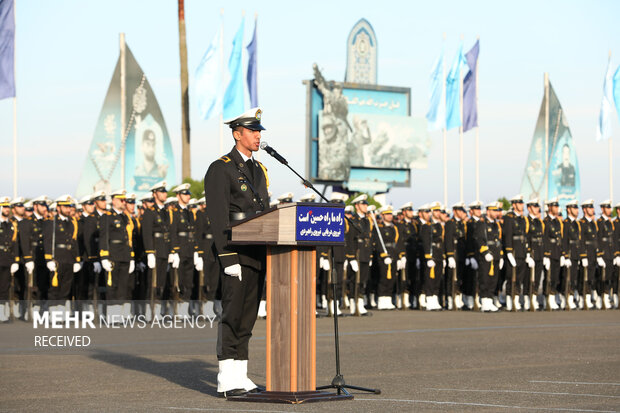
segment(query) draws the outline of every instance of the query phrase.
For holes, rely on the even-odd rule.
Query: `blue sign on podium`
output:
[[[319,203],[314,205],[297,205],[296,228],[296,241],[331,242],[344,242],[345,228],[344,206],[319,206]]]

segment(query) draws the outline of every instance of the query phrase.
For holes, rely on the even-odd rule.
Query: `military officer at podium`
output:
[[[257,315],[259,303],[265,279],[266,252],[265,248],[256,246],[234,246],[228,244],[229,226],[235,222],[252,216],[269,207],[268,182],[267,169],[253,158],[253,153],[259,150],[261,131],[265,129],[261,124],[261,108],[254,108],[238,116],[225,122],[231,129],[235,145],[229,153],[216,160],[210,165],[204,180],[205,196],[208,200],[206,209],[212,228],[215,252],[223,270],[221,274],[222,316],[218,326],[217,356],[219,361],[218,384],[218,394],[225,397],[237,396],[250,392],[258,391],[257,386],[247,377],[248,355],[248,344]]]

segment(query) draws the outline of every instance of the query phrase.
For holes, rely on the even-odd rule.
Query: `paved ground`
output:
[[[118,330],[34,330],[32,325],[21,322],[0,326],[0,411],[56,412],[89,411],[149,411],[284,412],[329,411],[348,412],[445,411],[468,412],[541,411],[574,411],[607,412],[620,411],[620,311],[485,314],[444,312],[429,313],[409,312],[377,312],[371,317],[341,319],[342,371],[348,384],[381,388],[381,395],[354,392],[354,401],[295,405],[232,403],[215,397],[217,362],[214,353],[215,330],[207,328],[174,330],[148,329]],[[326,385],[335,376],[332,319],[324,318],[317,321],[317,383]],[[33,337],[38,334],[88,334],[92,340],[90,348],[54,351],[34,349]],[[250,377],[257,383],[264,383],[265,322],[258,321],[251,345]]]

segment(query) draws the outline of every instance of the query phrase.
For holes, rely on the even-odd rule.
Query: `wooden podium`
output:
[[[238,401],[292,403],[352,399],[352,396],[333,394],[316,390],[316,245],[343,245],[344,227],[343,204],[290,203],[280,205],[232,225],[230,245],[267,245],[266,270],[267,323],[266,328],[266,391],[228,399]]]

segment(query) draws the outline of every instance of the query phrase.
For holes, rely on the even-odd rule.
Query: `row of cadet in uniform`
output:
[[[547,200],[541,215],[541,204],[536,198],[525,202],[520,194],[512,198],[510,211],[503,211],[501,202],[492,202],[485,206],[477,200],[467,207],[461,202],[452,206],[452,217],[439,202],[421,206],[415,212],[410,202],[395,211],[389,206],[369,212],[366,194],[353,199],[346,210],[351,222],[346,225],[345,246],[321,250],[318,263],[319,305],[331,312],[347,307],[351,313],[365,314],[368,307],[386,310],[403,307],[433,310],[462,308],[493,312],[503,308],[509,310],[599,308],[618,308],[618,279],[620,275],[620,221],[613,217],[611,201],[600,202],[600,218],[595,217],[594,201],[569,201],[562,215],[557,199]],[[329,285],[333,280],[338,286],[335,301]],[[348,198],[344,193],[332,195],[332,201]]]
[[[577,202],[569,202],[562,221],[557,200],[546,201],[543,219],[538,200],[523,201],[521,196],[512,197],[512,210],[503,214],[499,203],[487,204],[483,215],[481,202],[453,205],[451,217],[440,203],[423,205],[415,212],[410,202],[394,212],[389,206],[376,211],[368,204],[366,194],[352,200],[346,211],[351,223],[346,223],[345,246],[332,248],[319,247],[317,253],[318,305],[332,312],[346,306],[352,314],[367,314],[367,307],[385,310],[404,307],[430,310],[461,308],[495,312],[500,308],[594,308],[618,308],[618,269],[620,265],[620,225],[612,217],[610,201],[601,202],[601,218],[595,219],[593,200],[581,203],[584,215],[580,220]],[[98,310],[120,315],[175,312],[184,315],[202,313],[213,316],[219,311],[217,292],[220,269],[211,251],[212,237],[203,199],[192,199],[188,183],[175,187],[176,199],[167,198],[166,182],[159,182],[136,204],[135,196],[120,190],[109,195],[99,192],[83,198],[78,202],[66,194],[52,203],[45,195],[27,202],[22,198],[0,200],[0,322],[12,316],[27,318],[27,304],[35,309],[76,309],[75,300],[85,309],[93,309],[94,301],[100,302]],[[349,195],[334,192],[329,201],[345,203]],[[293,202],[290,192],[279,197],[277,203]],[[337,284],[336,301],[332,296],[330,282]],[[313,202],[315,197],[309,194],[299,200]],[[538,292],[541,286],[546,299],[543,303]],[[265,317],[263,300],[258,315]]]

